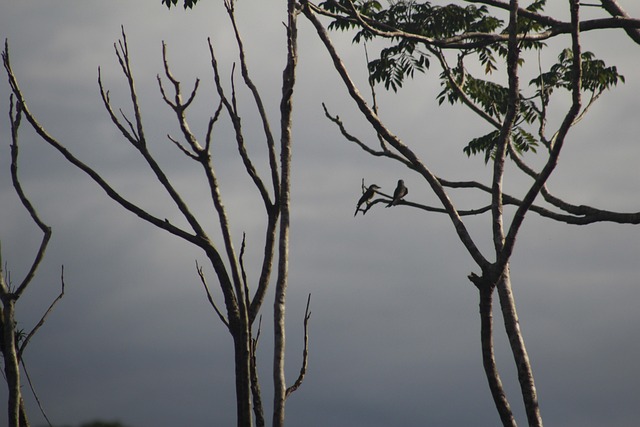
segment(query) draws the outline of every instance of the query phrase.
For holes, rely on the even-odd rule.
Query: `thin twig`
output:
[[[311,314],[310,309],[310,303],[311,293],[308,296],[303,324],[304,328],[304,341],[303,352],[302,365],[298,377],[292,386],[287,388],[285,396],[287,398],[300,387],[303,381],[306,374],[308,363],[308,350],[309,348],[308,343],[309,339],[308,328],[308,324]]]
[[[36,401],[38,406],[41,413],[45,419],[49,427],[53,427],[53,426],[45,411],[37,393],[36,392],[31,378],[26,365],[24,358],[21,358],[20,361],[23,367],[24,372],[31,391]]]
[[[331,115],[328,110],[325,103],[321,103],[326,117],[337,126],[340,132],[345,139],[356,144],[366,152],[371,155],[378,157],[386,157],[391,158],[401,163],[410,168],[414,166],[405,158],[388,150],[384,144],[382,136],[378,133],[378,137],[381,142],[382,147],[381,151],[373,149],[349,132],[344,125],[344,124],[338,115],[334,116]]]
[[[244,263],[244,258],[246,246],[246,234],[247,233],[243,232],[243,236],[241,244],[241,248],[239,256],[239,263],[241,272],[241,276],[244,288],[244,294],[246,301],[245,306],[250,307],[249,295],[249,291],[246,271]]]
[[[64,274],[64,265],[61,268],[61,292],[53,301],[43,315],[39,321],[29,333],[24,340],[20,346],[17,355],[20,360],[24,351],[31,339],[40,328],[45,323],[46,319],[57,303],[63,298],[65,289]]]
[[[198,274],[205,289],[209,302],[214,309],[220,319],[227,328],[230,328],[229,322],[222,313],[215,302],[213,297],[207,284],[205,276],[203,272],[203,269],[196,260],[196,267]]]

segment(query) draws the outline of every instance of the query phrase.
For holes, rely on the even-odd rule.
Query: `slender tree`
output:
[[[7,383],[8,391],[8,399],[7,414],[9,427],[29,427],[29,422],[22,394],[22,383],[20,365],[23,361],[23,354],[31,339],[44,323],[54,306],[64,296],[64,275],[61,276],[62,286],[62,291],[45,312],[38,323],[28,332],[18,328],[16,313],[16,304],[27,288],[33,281],[43,259],[51,237],[52,232],[50,227],[42,221],[23,189],[18,176],[18,166],[19,148],[18,143],[19,129],[22,117],[22,105],[11,96],[10,100],[9,115],[11,134],[11,177],[13,186],[22,204],[35,224],[42,232],[42,239],[27,274],[18,285],[14,285],[8,273],[4,271],[1,251],[0,257],[0,348],[4,369],[4,377]]]
[[[259,322],[261,309],[276,265],[274,312],[275,341],[273,373],[274,383],[273,426],[284,425],[286,397],[300,386],[306,373],[309,308],[308,303],[304,321],[305,343],[301,372],[292,386],[286,387],[284,372],[285,334],[284,326],[288,265],[292,132],[292,105],[297,57],[296,3],[290,0],[287,5],[286,42],[287,52],[282,78],[282,94],[280,100],[279,139],[273,131],[262,96],[251,77],[243,43],[236,17],[234,0],[225,0],[224,7],[230,21],[237,48],[242,82],[252,95],[267,149],[269,177],[265,179],[259,172],[245,142],[241,110],[236,95],[236,76],[232,74],[230,89],[221,82],[225,80],[212,41],[208,44],[218,105],[208,121],[206,133],[200,139],[191,129],[187,120],[187,111],[196,97],[200,81],[196,80],[192,90],[185,94],[181,82],[171,71],[167,46],[162,44],[164,76],[157,76],[160,92],[165,103],[173,112],[181,133],[180,137],[167,136],[180,153],[195,163],[195,168],[201,168],[218,223],[221,239],[217,242],[202,225],[204,218],[197,217],[152,152],[153,143],[147,137],[131,65],[131,57],[124,28],[121,39],[113,46],[130,95],[132,115],[127,115],[113,106],[110,95],[103,82],[102,73],[98,69],[98,83],[103,104],[111,120],[126,141],[137,150],[188,225],[184,228],[143,208],[114,189],[104,177],[69,151],[65,145],[45,130],[29,107],[11,65],[7,45],[3,54],[4,64],[12,91],[26,119],[42,140],[57,150],[72,164],[87,174],[114,201],[143,220],[200,248],[206,256],[215,273],[224,301],[224,309],[218,306],[211,293],[202,267],[197,263],[196,267],[211,306],[232,337],[235,362],[235,387],[238,427],[266,424],[256,361],[256,352],[260,330]],[[231,229],[231,218],[223,202],[222,192],[212,154],[214,128],[225,115],[233,128],[238,154],[265,209],[265,226],[264,249],[257,282],[252,286],[249,282],[244,260],[246,240],[243,236],[240,252],[236,249]],[[176,5],[177,1],[162,1],[168,6]],[[184,7],[192,7],[195,2],[187,1]]]
[[[493,349],[493,292],[497,290],[506,333],[510,344],[529,426],[542,426],[542,418],[531,364],[521,331],[510,278],[509,265],[517,237],[527,214],[532,211],[551,219],[572,224],[586,224],[605,221],[628,224],[640,224],[640,212],[622,213],[567,202],[552,194],[547,187],[547,181],[557,166],[560,153],[572,127],[585,116],[589,108],[604,91],[624,80],[615,67],[609,67],[582,48],[581,32],[620,27],[637,43],[640,20],[630,18],[615,1],[601,1],[601,8],[612,16],[581,21],[579,0],[566,1],[571,17],[567,23],[544,13],[545,0],[536,0],[523,7],[518,1],[472,0],[439,6],[429,2],[393,1],[385,5],[375,0],[328,0],[318,5],[303,0],[303,12],[313,25],[348,93],[378,136],[380,148],[371,146],[349,132],[346,125],[325,106],[325,113],[347,140],[354,142],[370,155],[388,158],[404,165],[425,180],[440,202],[440,207],[429,206],[376,191],[381,197],[370,201],[362,210],[367,211],[381,202],[447,214],[456,233],[480,271],[467,276],[479,292],[482,359],[491,394],[503,425],[515,426],[516,422],[500,378]],[[408,142],[403,141],[386,126],[378,113],[374,91],[373,104],[369,104],[354,82],[320,19],[320,14],[330,18],[329,29],[355,30],[354,42],[361,42],[376,38],[388,39],[388,46],[381,50],[378,58],[368,62],[370,84],[381,83],[388,89],[399,90],[406,78],[428,70],[433,59],[441,68],[442,91],[437,97],[439,103],[463,104],[495,129],[491,133],[472,139],[464,149],[466,155],[483,154],[493,171],[491,183],[450,181],[435,175]],[[569,45],[559,55],[558,62],[529,82],[534,93],[528,96],[520,80],[525,50],[542,51],[546,46],[543,41],[562,34],[569,35]],[[484,253],[468,231],[464,216],[491,214],[492,252]],[[505,166],[509,159],[533,181],[520,198],[504,192]],[[451,191],[458,188],[474,189],[490,196],[489,205],[465,211],[457,209],[450,196]],[[547,128],[551,93],[568,92],[570,103],[558,128],[551,135]],[[536,170],[525,162],[525,153],[536,153],[544,158],[542,169]],[[468,70],[479,69],[496,76],[503,71],[503,84],[478,77]],[[504,205],[515,205],[515,213],[510,216],[504,212]],[[508,12],[507,22],[498,19],[499,12]],[[475,59],[481,67],[469,67],[468,63]],[[547,206],[533,203],[541,196]]]

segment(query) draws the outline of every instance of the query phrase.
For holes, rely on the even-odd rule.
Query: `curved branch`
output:
[[[323,102],[322,104],[325,114],[325,115],[329,120],[336,124],[344,138],[351,142],[353,142],[369,154],[376,157],[387,157],[395,160],[403,164],[409,168],[413,169],[413,165],[405,158],[390,151],[382,144],[382,150],[374,150],[364,143],[358,138],[349,133],[338,115],[332,116]],[[382,142],[385,138],[379,134],[379,138]]]
[[[225,7],[230,18],[233,28],[239,53],[241,68],[241,74],[247,87],[250,91],[253,97],[263,126],[263,129],[267,143],[268,152],[274,196],[276,205],[280,195],[278,162],[277,161],[275,142],[266,111],[261,97],[257,88],[250,77],[247,65],[244,47],[237,24],[233,7],[233,2],[225,2]]]
[[[309,342],[308,324],[311,314],[310,310],[309,310],[311,293],[308,296],[303,323],[304,336],[303,341],[303,345],[302,362],[299,374],[293,385],[287,388],[285,398],[287,398],[301,386],[307,371]]]
[[[10,103],[10,109],[11,135],[12,139],[11,146],[11,174],[12,182],[21,202],[30,215],[36,225],[40,228],[43,233],[42,239],[39,248],[27,274],[14,293],[14,298],[18,299],[32,280],[43,258],[47,248],[52,232],[51,228],[44,223],[39,217],[35,209],[24,192],[18,178],[18,156],[19,152],[18,143],[18,134],[23,108],[21,101],[14,105],[13,96],[11,96]]]
[[[459,237],[476,263],[482,267],[486,267],[488,263],[475,244],[448,195],[438,180],[407,145],[389,131],[367,104],[351,79],[342,61],[338,55],[324,28],[315,15],[309,4],[304,1],[302,10],[305,15],[312,23],[330,55],[336,69],[340,75],[352,98],[356,103],[363,114],[376,131],[392,146],[409,161],[415,170],[425,178],[440,201],[446,209]]]
[[[242,130],[241,119],[236,110],[235,105],[235,89],[232,89],[232,101],[230,102],[225,94],[220,78],[217,59],[210,39],[208,39],[212,67],[214,74],[214,82],[218,93],[228,113],[233,125],[238,149],[244,165],[247,172],[252,179],[258,190],[263,200],[266,209],[268,210],[272,204],[270,197],[266,188],[249,157],[244,140],[244,136]]]
[[[622,7],[614,0],[601,0],[602,5],[603,9],[604,9],[614,17],[620,17],[629,19],[630,17]],[[625,28],[625,31],[634,42],[640,44],[640,30],[632,28]]]
[[[150,214],[123,197],[116,191],[96,172],[77,158],[48,133],[35,118],[29,109],[10,65],[8,49],[5,44],[5,50],[2,55],[5,68],[8,74],[10,84],[12,91],[20,104],[25,117],[39,136],[50,145],[63,155],[68,161],[91,177],[106,193],[111,198],[126,209],[148,222],[173,234],[201,247],[205,242],[199,236],[191,234],[171,224],[167,221],[156,217]]]
[[[167,176],[148,150],[144,134],[142,122],[133,76],[131,72],[128,48],[125,34],[123,28],[123,38],[119,43],[120,49],[116,48],[116,53],[129,87],[134,110],[137,130],[137,138],[134,142],[124,131],[123,134],[141,154],[155,175],[158,180],[165,189],[180,211],[192,228],[196,235],[200,237],[204,240],[209,240],[204,230],[181,197],[170,182]],[[108,92],[105,92],[99,73],[98,81],[103,102],[112,120],[121,131],[123,131],[123,127],[118,121],[111,107],[108,96]]]
[[[198,89],[200,80],[196,79],[193,89],[187,101],[183,103],[180,83],[171,73],[167,58],[166,44],[162,42],[162,55],[165,74],[174,87],[174,102],[169,100],[164,90],[161,79],[157,75],[157,79],[162,97],[165,102],[175,113],[184,137],[187,142],[197,157],[201,156],[204,149],[198,142],[196,137],[190,129],[186,120],[185,112],[195,97]],[[172,140],[185,154],[189,155],[193,158],[194,156],[186,151],[177,141]]]

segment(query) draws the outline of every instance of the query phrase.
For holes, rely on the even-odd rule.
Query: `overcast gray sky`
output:
[[[322,101],[362,139],[376,141],[345,94],[310,24],[300,18],[300,60],[295,100],[293,197],[290,287],[288,298],[288,380],[293,381],[300,366],[302,317],[307,293],[312,293],[309,371],[304,386],[287,401],[288,426],[493,426],[499,423],[481,367],[477,291],[465,277],[475,268],[446,218],[401,206],[352,217],[362,178],[391,192],[398,177],[406,180],[412,202],[436,203],[426,184],[400,165],[369,157],[343,139],[322,114]],[[54,234],[40,273],[17,307],[21,326],[29,330],[60,290],[60,265],[65,264],[66,295],[25,353],[26,364],[45,408],[54,425],[75,424],[92,419],[116,419],[133,427],[230,426],[235,424],[231,339],[208,304],[193,265],[199,259],[214,282],[203,254],[176,238],[153,228],[116,205],[91,181],[25,128],[22,133],[21,175],[24,188]],[[115,106],[131,111],[112,47],[125,25],[147,131],[153,151],[192,204],[203,213],[209,212],[199,175],[164,136],[177,130],[158,92],[155,76],[162,71],[161,41],[165,39],[174,73],[189,88],[196,76],[202,79],[200,94],[188,117],[194,130],[202,135],[217,101],[213,93],[206,38],[211,36],[226,76],[236,55],[221,2],[203,2],[192,11],[166,10],[158,1],[65,1],[49,2],[23,1],[0,4],[0,37],[9,39],[12,63],[31,108],[48,130],[128,196],[156,214],[180,222],[177,214],[136,153],[118,136],[100,102],[96,79],[99,65]],[[547,425],[565,427],[636,426],[640,417],[640,365],[640,231],[637,227],[605,224],[580,227],[557,224],[532,215],[526,221],[512,262],[512,278],[524,335],[533,364],[543,417]],[[550,187],[569,201],[625,211],[640,211],[639,77],[640,49],[617,30],[586,36],[584,48],[618,66],[628,83],[606,94],[572,133]],[[450,179],[487,179],[490,172],[481,158],[467,158],[461,150],[469,139],[487,132],[487,126],[459,106],[437,106],[438,81],[435,69],[395,94],[379,93],[382,115],[393,131],[415,147],[438,175]],[[262,91],[275,124],[284,52],[282,1],[238,2],[239,19],[255,81]],[[7,111],[9,93],[5,76],[0,81],[0,235],[3,259],[16,283],[24,276],[41,236],[23,210],[10,184]],[[222,192],[232,216],[236,246],[246,231],[253,279],[262,235],[259,200],[243,173],[227,128],[217,132],[215,163],[220,169]],[[496,312],[498,360],[511,402],[521,423],[525,424],[508,347]],[[358,83],[366,83],[363,51],[346,35],[333,33]],[[265,320],[260,354],[265,401],[270,402],[271,322]],[[468,226],[483,249],[490,249],[489,216],[468,219]],[[250,149],[265,166],[260,129],[245,119]],[[527,181],[510,169],[505,187],[520,196]],[[459,208],[477,207],[482,199],[465,192],[452,195]],[[24,389],[34,425],[44,424],[30,393]],[[640,16],[640,5],[630,0],[620,1],[633,16]],[[250,112],[246,92],[239,101]]]

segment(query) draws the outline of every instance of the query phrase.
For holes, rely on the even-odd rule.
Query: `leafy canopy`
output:
[[[505,60],[507,53],[506,40],[497,40],[489,35],[506,35],[506,23],[492,15],[486,6],[434,5],[430,2],[392,1],[385,8],[378,0],[327,0],[319,5],[335,16],[328,28],[341,31],[357,29],[352,41],[359,44],[380,36],[390,40],[390,45],[381,49],[379,57],[368,62],[371,83],[382,84],[388,90],[399,91],[406,78],[413,78],[416,72],[427,72],[434,57],[440,61],[444,70],[439,76],[442,90],[436,97],[440,105],[445,101],[451,104],[471,101],[492,120],[500,121],[506,112],[508,103],[508,87],[470,73],[464,63],[470,58],[474,59],[486,77],[498,69],[498,60]],[[520,108],[512,137],[512,147],[519,153],[530,151],[535,152],[539,141],[525,126],[543,123],[551,94],[557,90],[571,90],[572,49],[566,49],[561,52],[556,63],[528,83],[534,92],[528,97],[520,93]],[[615,66],[608,66],[591,52],[584,52],[581,56],[583,71],[581,84],[583,91],[590,93],[592,101],[606,90],[625,80]],[[469,142],[463,150],[468,156],[483,153],[487,162],[493,154],[499,132],[493,131]],[[543,23],[520,16],[517,25],[518,32],[523,36],[548,29]],[[542,41],[522,40],[519,45],[521,50],[541,50],[547,46]],[[456,50],[458,57],[457,66],[448,66],[444,54],[445,50]],[[525,9],[538,13],[544,10],[547,0],[535,0]],[[519,65],[524,65],[524,59],[520,58]]]
[[[397,92],[402,86],[406,78],[413,78],[416,72],[427,73],[433,56],[444,59],[443,50],[452,49],[458,50],[458,66],[441,72],[440,77],[442,90],[436,97],[440,105],[445,101],[451,104],[464,103],[464,97],[470,99],[492,119],[500,120],[506,112],[508,101],[508,88],[498,83],[470,75],[464,65],[465,58],[476,58],[486,76],[498,70],[498,58],[507,58],[506,41],[491,41],[486,36],[492,34],[506,34],[506,23],[492,15],[486,6],[434,5],[429,2],[406,0],[391,1],[385,9],[379,0],[327,0],[319,6],[334,15],[334,19],[328,26],[334,30],[357,30],[352,42],[359,43],[378,37],[376,31],[389,34],[390,45],[380,50],[379,57],[368,62],[370,81]],[[535,152],[539,142],[530,130],[522,126],[543,123],[551,94],[556,90],[571,90],[571,66],[573,57],[571,49],[564,49],[547,72],[542,72],[528,83],[535,89],[531,97],[520,96],[520,109],[512,137],[512,146],[519,153],[530,151]],[[595,99],[604,91],[625,80],[615,66],[608,66],[591,52],[584,52],[581,56],[583,71],[581,84],[583,91],[591,93],[591,99]],[[484,153],[486,163],[490,159],[495,149],[498,133],[494,131],[469,141],[463,150],[468,156]],[[545,24],[522,16],[518,20],[518,33],[525,35],[546,30]],[[541,50],[547,46],[541,41],[522,40],[519,47],[524,50]],[[525,9],[538,13],[544,10],[547,0],[534,0]],[[184,8],[192,8],[199,0],[182,0]],[[169,8],[176,5],[179,0],[160,0]],[[520,66],[525,63],[521,57]]]

